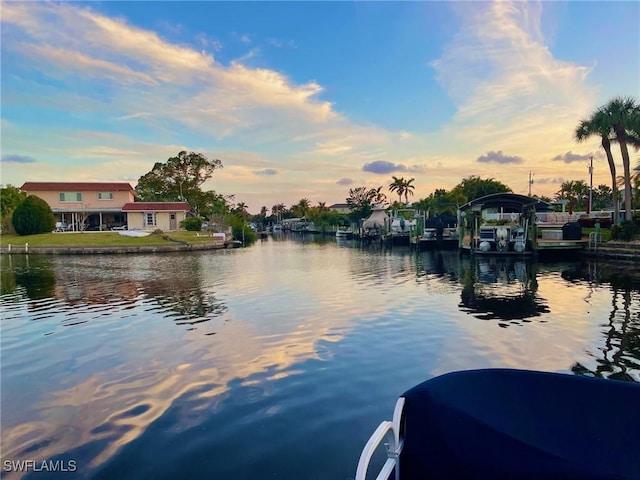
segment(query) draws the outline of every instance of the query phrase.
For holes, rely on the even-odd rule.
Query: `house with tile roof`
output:
[[[56,218],[56,229],[60,231],[110,230],[129,229],[151,230],[160,229],[167,231],[178,230],[180,221],[185,219],[190,208],[188,202],[135,202],[135,189],[127,182],[26,182],[19,188],[29,195],[34,195],[46,201],[51,208]]]
[[[327,207],[331,210],[339,213],[346,214],[347,214],[351,212],[351,208],[348,204],[344,203],[337,203]]]

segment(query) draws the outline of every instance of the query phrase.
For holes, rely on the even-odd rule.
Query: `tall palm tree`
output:
[[[405,192],[405,181],[403,177],[398,178],[392,175],[393,181],[389,186],[389,190],[392,192],[396,192],[399,196],[399,202],[401,202],[402,201],[402,197]]]
[[[628,149],[628,142],[635,143],[634,140],[640,132],[640,104],[634,99],[630,97],[617,97],[601,108],[601,112],[606,116],[615,136],[614,140],[619,144],[623,161],[625,193],[625,220],[632,220],[632,193],[630,159]]]
[[[598,136],[601,141],[601,145],[606,155],[610,170],[614,211],[614,220],[617,224],[619,216],[618,189],[616,179],[616,168],[611,149],[611,145],[610,136],[612,132],[611,124],[609,124],[607,115],[603,112],[598,110],[587,119],[581,121],[575,131],[575,141],[582,142],[593,136]]]
[[[282,220],[282,214],[285,212],[286,208],[284,204],[280,203],[281,204],[276,204],[272,206],[272,211],[271,209],[272,215],[274,215],[275,216],[278,222]]]
[[[412,178],[407,181],[404,182],[404,187],[405,203],[408,203],[408,195],[414,196],[412,195],[414,195],[413,191],[415,187],[415,186],[411,184],[411,183],[416,179]]]

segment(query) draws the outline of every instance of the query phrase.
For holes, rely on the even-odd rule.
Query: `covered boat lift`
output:
[[[570,224],[562,225],[555,229],[551,238],[539,238],[537,214],[555,211],[553,205],[537,198],[511,193],[498,193],[475,199],[461,206],[458,210],[459,235],[458,240],[459,249],[473,254],[524,255],[534,255],[543,250],[581,250],[585,244],[578,232],[578,238],[563,234],[566,229],[579,227]]]

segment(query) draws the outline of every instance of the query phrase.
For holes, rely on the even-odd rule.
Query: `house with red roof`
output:
[[[185,219],[190,209],[188,202],[135,202],[135,189],[127,182],[25,182],[20,189],[30,195],[34,195],[46,201],[51,208],[56,218],[56,229],[60,231],[111,230],[129,229],[174,231],[179,229],[180,221]]]

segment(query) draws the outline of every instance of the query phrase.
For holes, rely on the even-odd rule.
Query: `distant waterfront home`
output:
[[[164,231],[173,231],[178,230],[180,222],[185,219],[190,207],[187,202],[135,202],[128,203],[122,207],[122,211],[126,212],[128,221],[128,230],[153,230],[160,229]]]
[[[190,208],[188,202],[135,202],[135,190],[128,182],[25,182],[20,189],[30,195],[34,195],[41,198],[47,202],[56,217],[56,231],[92,231],[131,229],[152,230],[161,229],[167,231],[178,230],[180,221],[184,219]]]
[[[135,192],[132,186],[126,182],[25,182],[20,189],[30,195],[34,195],[46,201],[50,206],[56,218],[56,226],[57,230],[81,231],[86,230],[107,230],[113,228],[124,228],[127,224],[127,215],[122,209],[123,205],[135,201]]]
[[[343,214],[347,214],[351,212],[351,209],[349,205],[345,203],[337,203],[330,206],[329,207],[330,210]]]

